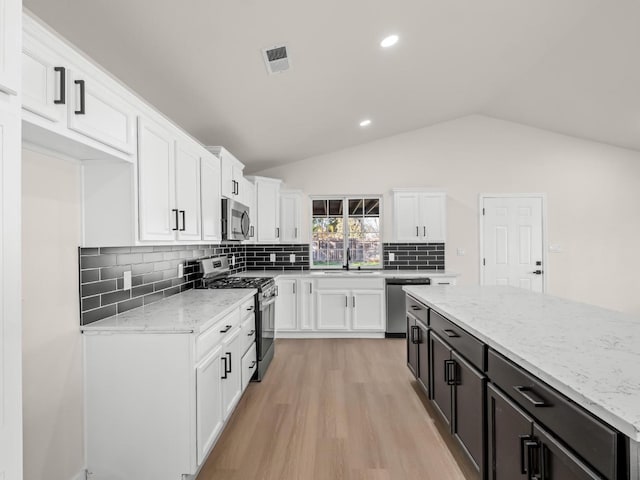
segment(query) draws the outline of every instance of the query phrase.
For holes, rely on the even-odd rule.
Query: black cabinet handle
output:
[[[175,228],[172,228],[173,231],[177,231],[179,228],[179,211],[176,209],[172,209],[172,213],[173,211],[175,215]]]
[[[412,304],[411,309],[415,311],[421,310],[421,308],[419,306],[413,305]]]
[[[232,327],[231,325],[226,325],[224,329],[219,331],[221,332],[219,333],[225,333],[229,331]]]
[[[352,299],[352,307],[354,308],[356,307],[356,303],[355,296],[353,296]]]
[[[426,230],[426,226],[424,226],[423,229],[423,236],[427,237],[425,236],[427,236]]]
[[[312,294],[312,283],[309,283],[309,294]]]
[[[85,108],[85,81],[83,80],[75,80],[74,83],[80,87],[80,109],[73,112],[77,115],[83,115],[86,113]]]
[[[278,227],[276,227],[276,238],[280,238],[280,228]]]
[[[444,329],[443,332],[448,336],[446,337],[454,338],[459,337],[461,336],[454,331],[450,329]]]
[[[253,369],[255,366],[257,362],[256,361],[252,361],[248,368],[251,369]]]
[[[524,446],[526,462],[526,466],[527,480],[542,480],[542,476],[540,474],[540,456],[539,454],[540,446],[539,442],[534,439],[524,441]]]
[[[255,330],[251,330],[247,335],[248,336],[252,336],[255,332]]]
[[[418,332],[419,327],[415,326],[412,326],[411,329],[411,335],[412,343],[415,344],[419,344],[420,342],[419,335],[419,331],[417,336],[416,334],[417,330]]]
[[[296,285],[295,280],[293,284],[292,282],[292,292],[295,296],[296,292]]]
[[[54,71],[60,74],[59,80],[60,78],[59,98],[54,100],[54,104],[66,104],[66,67],[54,67]]]
[[[532,435],[519,435],[520,445],[520,472],[523,476],[528,473],[528,467],[525,462],[525,442],[533,439]]]
[[[228,372],[226,373],[231,373],[232,371],[232,356],[231,352],[226,352],[225,354],[228,358],[228,362],[226,362],[225,363],[225,370],[228,363]]]
[[[419,226],[416,226],[416,236],[419,236]]]
[[[224,372],[222,376],[221,375],[221,379],[227,379],[227,361],[226,357],[221,357],[221,359],[224,363]]]
[[[294,238],[297,238],[298,236],[298,228],[296,227],[294,227]]]
[[[513,386],[514,390],[518,393],[535,407],[543,407],[550,406],[534,392],[533,392],[532,388],[528,386]]]
[[[180,228],[180,231],[185,231],[186,229],[186,215],[185,210],[181,210],[178,212],[180,212],[182,219],[182,228]]]
[[[448,385],[457,385],[457,363],[453,360],[445,360],[445,380]]]

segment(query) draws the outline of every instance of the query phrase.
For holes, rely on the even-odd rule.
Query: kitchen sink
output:
[[[328,270],[321,271],[311,271],[310,274],[313,275],[330,275],[339,276],[362,275],[380,275],[382,271],[360,270],[352,270],[348,271],[342,270],[334,270],[336,271]]]

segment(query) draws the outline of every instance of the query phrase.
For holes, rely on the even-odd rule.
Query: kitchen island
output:
[[[638,460],[640,439],[640,320],[631,316],[597,307],[510,287],[435,287],[409,286],[404,288],[407,294],[429,310],[428,324],[429,335],[444,339],[451,346],[454,342],[447,335],[459,335],[446,328],[444,334],[436,333],[434,319],[461,328],[460,336],[468,335],[485,347],[484,358],[477,361],[476,370],[489,383],[486,410],[490,410],[492,397],[488,394],[495,384],[504,389],[500,382],[508,369],[513,368],[514,374],[530,380],[525,386],[510,386],[506,401],[514,397],[519,401],[534,403],[533,415],[548,415],[553,406],[568,400],[568,406],[589,418],[594,417],[610,428],[614,437],[616,431],[625,437],[625,444],[613,453],[629,464],[629,472],[622,472],[619,465],[613,478],[640,479]],[[540,383],[539,390],[555,395],[559,392],[558,400],[546,404],[531,392],[536,381]],[[492,469],[492,447],[488,445],[488,469]],[[429,366],[433,376],[439,375],[440,367]],[[488,437],[491,432],[491,412],[488,412]],[[434,379],[430,378],[427,389],[434,387]],[[594,461],[582,454],[587,463]]]

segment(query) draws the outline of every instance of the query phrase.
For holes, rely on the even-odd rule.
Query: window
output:
[[[380,228],[380,197],[341,197],[325,198],[314,197],[312,201],[312,245],[311,268],[342,268],[346,261],[348,250],[350,259],[349,263],[351,267],[374,268],[382,268],[382,246]]]

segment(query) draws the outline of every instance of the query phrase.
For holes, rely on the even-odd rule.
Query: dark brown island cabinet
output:
[[[407,294],[406,300],[407,334],[407,362],[409,368],[452,434],[474,465],[483,480],[586,480],[592,479],[625,480],[630,479],[628,443],[625,436],[537,378],[486,345],[448,319]]]

